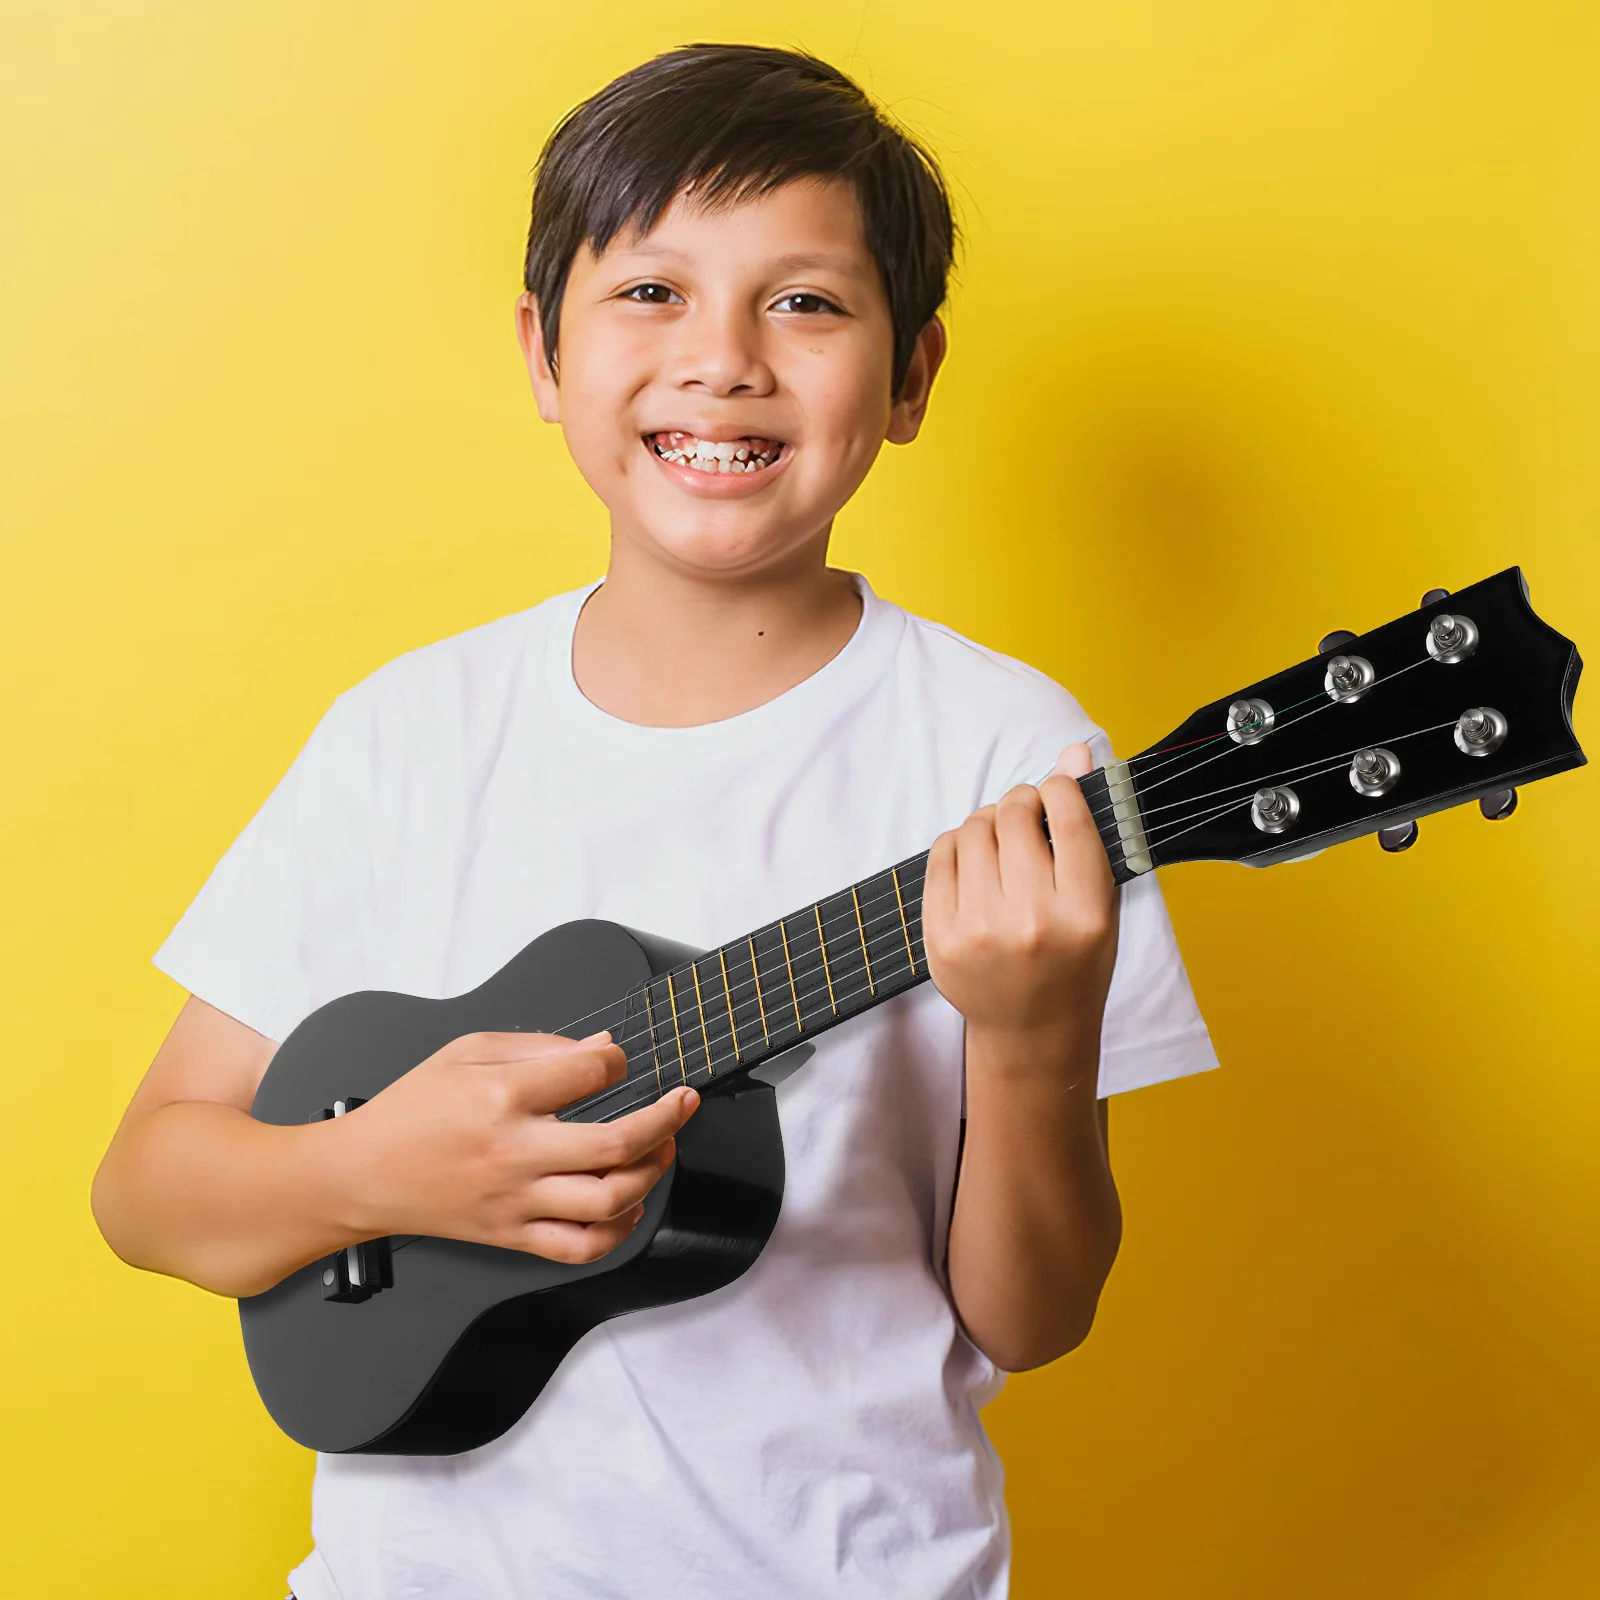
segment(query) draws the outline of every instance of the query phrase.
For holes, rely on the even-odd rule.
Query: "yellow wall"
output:
[[[250,1391],[229,1305],[120,1267],[98,1241],[85,1205],[91,1165],[180,999],[146,959],[336,691],[397,652],[523,605],[599,570],[603,522],[524,393],[510,321],[531,159],[558,113],[643,55],[691,37],[749,38],[750,7],[372,3],[8,0],[0,9],[0,886],[0,1214],[6,1218],[0,1340],[0,1496],[7,1594],[270,1597],[305,1546],[308,1458],[276,1436]],[[892,596],[1062,676],[1129,750],[1156,738],[1195,704],[1304,654],[1328,627],[1363,627],[1517,560],[1551,621],[1600,651],[1599,23],[1593,7],[1547,0],[1346,0],[1324,5],[816,0],[777,33],[855,69],[946,156],[970,237],[952,314],[955,353],[923,443],[886,461],[843,524],[837,550]],[[1596,782],[1580,773],[1531,790],[1511,824],[1441,817],[1403,859],[1363,842],[1281,874],[1197,866],[1169,875],[1170,899],[1227,1071],[1122,1102],[1113,1129],[1129,1221],[1126,1248],[1090,1346],[1011,1389],[990,1415],[1010,1470],[1021,1597],[1571,1597],[1600,1588],[1600,1080],[1594,1009]]]

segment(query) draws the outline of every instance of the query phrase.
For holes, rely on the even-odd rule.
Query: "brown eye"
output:
[[[677,298],[667,286],[657,283],[645,283],[631,288],[623,293],[622,298],[633,300],[639,303],[658,305],[670,303]]]
[[[785,296],[775,303],[775,310],[806,315],[828,312],[839,313],[840,309],[837,305],[814,293],[799,292]]]

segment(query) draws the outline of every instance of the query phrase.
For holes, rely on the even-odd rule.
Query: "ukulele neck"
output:
[[[926,850],[650,979],[627,997],[612,1033],[629,1058],[625,1092],[607,1091],[562,1113],[577,1120],[606,1120],[681,1086],[712,1089],[929,979],[922,924],[923,892],[929,855]],[[1149,868],[1125,764],[1113,763],[1086,776],[1081,783],[1119,884]]]

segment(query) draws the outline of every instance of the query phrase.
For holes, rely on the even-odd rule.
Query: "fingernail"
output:
[[[603,1030],[585,1037],[578,1042],[582,1044],[589,1044],[602,1042],[607,1043],[611,1042],[611,1036],[609,1030]]]

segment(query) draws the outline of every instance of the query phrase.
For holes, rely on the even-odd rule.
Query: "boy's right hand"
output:
[[[682,1088],[613,1122],[561,1122],[552,1113],[621,1080],[628,1063],[606,1032],[576,1041],[549,1034],[479,1033],[457,1038],[348,1115],[318,1127],[338,1143],[351,1209],[347,1224],[361,1238],[407,1233],[453,1238],[520,1250],[565,1263],[591,1262],[617,1246],[641,1220],[644,1198],[674,1160],[674,1137],[700,1102],[694,1089]]]

